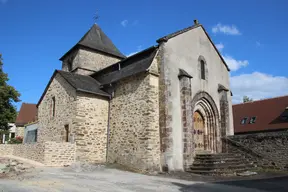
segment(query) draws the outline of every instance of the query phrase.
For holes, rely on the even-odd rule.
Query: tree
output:
[[[243,96],[243,103],[249,102],[253,101],[253,99],[248,97],[249,96]]]
[[[2,55],[0,52],[0,129],[4,130],[8,130],[8,123],[10,122],[14,122],[16,118],[17,114],[16,108],[13,104],[15,103],[13,102],[19,102],[20,93],[12,86],[8,85],[7,81],[9,80],[7,75],[3,70],[3,62]]]

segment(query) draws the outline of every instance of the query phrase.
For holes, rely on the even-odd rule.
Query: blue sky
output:
[[[10,79],[9,84],[15,86],[20,92],[22,102],[37,103],[54,70],[61,68],[60,57],[74,45],[95,22],[93,18],[96,13],[100,16],[97,22],[103,30],[126,56],[156,44],[155,40],[162,36],[191,25],[194,19],[198,19],[208,32],[226,60],[231,69],[231,87],[234,95],[233,99],[234,103],[240,102],[243,95],[248,95],[254,99],[258,99],[288,94],[287,64],[286,59],[288,40],[287,36],[288,24],[288,13],[286,9],[288,5],[288,0],[267,0],[263,1],[257,0],[253,1],[249,0],[236,1],[226,0],[200,0],[196,1],[186,0],[171,1],[157,0],[136,1],[130,0],[121,1],[69,0],[51,0],[47,1],[31,0],[0,0],[0,51],[3,55],[4,61],[4,69]]]

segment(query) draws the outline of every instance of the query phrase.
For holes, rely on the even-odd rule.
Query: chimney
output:
[[[198,25],[199,23],[197,19],[194,20],[194,25]]]

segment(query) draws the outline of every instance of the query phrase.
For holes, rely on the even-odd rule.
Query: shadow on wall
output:
[[[197,183],[192,185],[188,185],[177,183],[171,183],[173,184],[179,187],[180,187],[179,191],[184,192],[238,192],[287,192],[288,190],[288,186],[287,184],[288,180],[288,176],[284,176],[286,177],[277,177],[266,179],[256,179],[252,180],[252,179],[233,181],[214,182],[212,183]]]

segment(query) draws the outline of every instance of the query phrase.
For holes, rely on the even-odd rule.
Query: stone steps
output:
[[[195,156],[193,165],[191,165],[189,170],[186,171],[197,174],[212,175],[229,175],[233,174],[234,175],[238,173],[239,172],[243,172],[248,170],[254,167],[254,165],[247,160],[242,156],[238,154],[228,153],[222,153],[218,154],[198,154]]]
[[[237,173],[241,173],[247,171],[247,169],[242,169],[238,168],[240,169],[228,170],[189,170],[186,172],[194,173],[192,174],[207,175],[211,176],[216,175],[221,175],[225,176],[236,175]]]
[[[230,165],[220,164],[222,165],[208,166],[196,166],[193,164],[190,168],[190,170],[220,170],[218,171],[225,169],[229,170],[238,169],[252,168],[253,166],[254,165],[244,164]]]

